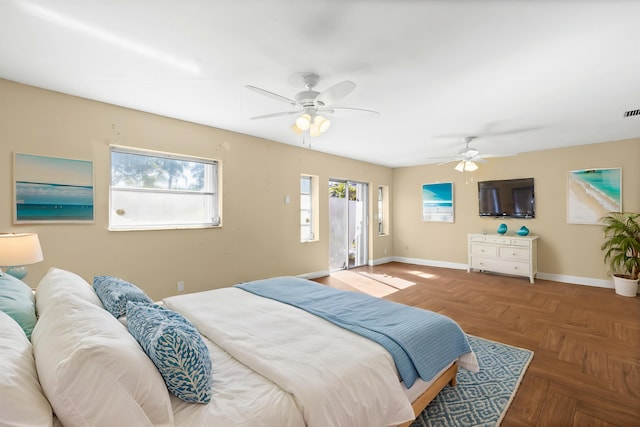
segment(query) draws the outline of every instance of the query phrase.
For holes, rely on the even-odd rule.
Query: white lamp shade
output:
[[[321,116],[318,116],[315,121],[318,122],[318,125],[320,133],[322,133],[326,132],[329,128],[331,124],[330,120],[327,119]]]
[[[471,161],[467,161],[464,169],[467,171],[472,172],[478,169],[478,167],[476,163]]]
[[[310,126],[310,136],[315,137],[319,136],[327,130],[330,126],[330,121],[324,117],[318,115],[314,117],[314,119]]]
[[[38,236],[36,233],[9,233],[5,234],[0,234],[0,266],[20,266],[32,264],[39,262],[43,260],[43,256]]]
[[[465,171],[472,172],[478,169],[478,167],[476,163],[472,161],[468,161],[462,160],[453,168],[457,171],[461,172]]]
[[[298,127],[296,123],[294,123],[291,127],[291,128],[296,134],[301,135],[304,131],[300,128]]]
[[[303,131],[309,129],[311,122],[311,117],[309,114],[305,113],[296,119],[296,126]]]

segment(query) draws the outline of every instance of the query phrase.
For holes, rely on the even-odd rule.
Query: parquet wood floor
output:
[[[612,290],[536,279],[536,284],[530,284],[527,279],[490,274],[398,263],[390,263],[372,267],[363,267],[349,271],[387,275],[417,283],[389,294],[383,298],[439,312],[455,320],[467,333],[534,351],[534,357],[501,426],[550,426],[627,427],[640,426],[640,297],[631,298],[619,296]],[[348,290],[349,283],[328,275],[315,281]]]

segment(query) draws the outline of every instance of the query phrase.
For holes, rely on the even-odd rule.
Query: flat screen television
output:
[[[485,181],[478,181],[479,216],[496,217],[535,218],[534,178],[522,178],[516,179]]]

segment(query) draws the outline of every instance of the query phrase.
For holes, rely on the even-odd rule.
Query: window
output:
[[[111,174],[109,228],[113,230],[131,230],[212,227],[221,225],[219,199],[219,166],[217,161],[172,154],[149,151],[117,146],[111,146]]]
[[[318,178],[310,175],[301,175],[300,182],[300,226],[301,230],[300,235],[301,242],[317,241],[318,231],[318,221],[316,220],[318,212],[319,204],[316,196],[318,193]]]
[[[389,234],[387,214],[389,209],[389,186],[378,186],[378,201],[377,212],[378,234],[381,235],[385,235]]]

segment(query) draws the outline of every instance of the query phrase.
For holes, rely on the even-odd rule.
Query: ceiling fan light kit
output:
[[[478,169],[478,167],[476,163],[472,161],[461,160],[454,168],[456,171],[463,172],[463,171],[472,172]]]
[[[328,130],[331,124],[330,120],[329,120],[322,116],[318,115],[312,117],[306,113],[301,116],[297,118],[291,128],[296,134],[300,135],[304,132],[308,130],[311,137],[315,137],[319,136]]]
[[[351,93],[357,87],[352,81],[346,80],[336,84],[321,92],[313,90],[320,78],[316,73],[306,72],[294,73],[289,79],[290,83],[296,85],[303,84],[306,89],[296,94],[293,99],[247,84],[245,87],[258,93],[288,104],[296,109],[295,110],[253,117],[250,119],[259,119],[290,115],[299,114],[291,128],[296,134],[301,135],[308,130],[310,137],[320,136],[328,130],[331,124],[330,120],[318,113],[332,114],[337,110],[353,110],[367,113],[380,114],[375,111],[355,108],[339,107],[331,106],[336,102]]]

